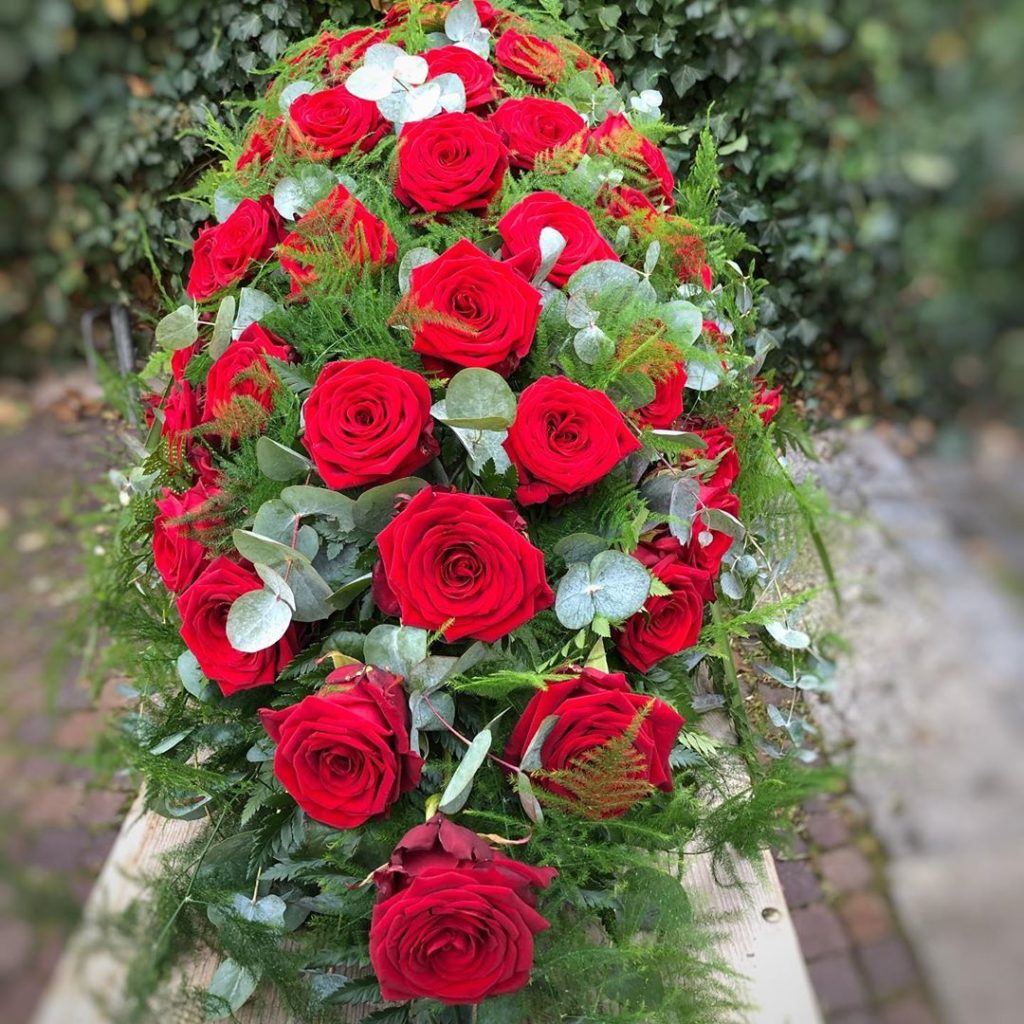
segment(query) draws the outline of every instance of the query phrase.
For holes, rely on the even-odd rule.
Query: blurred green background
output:
[[[928,419],[942,426],[991,417],[1017,418],[1024,381],[1024,325],[1019,294],[1024,258],[1024,0],[960,2],[949,0],[735,0],[638,0],[628,5],[565,0],[564,14],[629,85],[661,89],[667,116],[683,130],[668,146],[682,160],[709,114],[727,172],[723,216],[742,225],[758,249],[759,271],[774,284],[762,316],[781,344],[777,363],[825,416],[865,410]],[[0,15],[0,53],[2,166],[0,316],[8,340],[0,350],[0,371],[31,375],[78,349],[82,310],[115,302],[143,306],[154,299],[153,268],[173,287],[199,212],[167,198],[187,185],[205,158],[194,132],[208,107],[222,118],[233,114],[220,100],[260,86],[251,75],[328,16],[347,23],[374,19],[369,0],[330,4],[259,0],[7,0]]]

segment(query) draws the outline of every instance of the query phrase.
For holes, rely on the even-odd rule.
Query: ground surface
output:
[[[837,439],[821,476],[840,508],[854,515],[833,538],[848,601],[841,629],[856,652],[842,667],[839,694],[815,712],[834,757],[851,761],[852,793],[811,803],[802,827],[803,843],[778,868],[828,1024],[1010,1023],[1023,1003],[1019,920],[1024,910],[1024,787],[1019,754],[1024,728],[1022,577],[1024,570],[1021,455],[1013,438],[989,435],[969,462],[916,461],[910,464],[896,454],[898,443],[876,431]],[[71,512],[104,475],[110,432],[82,379],[27,389],[0,382],[0,599],[0,765],[5,783],[0,796],[0,1015],[4,1024],[25,1023],[107,850],[126,802],[123,791],[96,788],[83,756],[102,726],[103,711],[93,711],[74,664],[51,669],[65,626],[81,595]]]

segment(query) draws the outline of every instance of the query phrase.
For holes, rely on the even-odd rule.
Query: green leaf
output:
[[[237,598],[230,608],[226,623],[227,639],[234,649],[246,653],[254,653],[271,647],[283,637],[292,620],[295,600],[291,588],[279,577],[279,592],[263,589],[250,591]]]
[[[590,565],[592,599],[596,613],[612,621],[620,621],[640,610],[649,593],[651,577],[646,568],[633,557],[617,551],[604,551],[595,556]]]
[[[438,808],[443,814],[455,814],[464,807],[470,795],[475,775],[486,759],[492,742],[492,735],[489,729],[483,729],[473,740],[443,793]]]
[[[150,748],[149,749],[149,754],[159,755],[171,750],[186,738],[193,732],[195,727],[191,727],[174,733],[166,737]]]
[[[534,792],[530,778],[522,772],[518,772],[516,776],[516,788],[519,799],[524,811],[529,819],[536,824],[543,823],[543,811],[540,803]]]
[[[771,621],[764,624],[764,628],[775,641],[784,647],[796,650],[805,649],[810,646],[810,638],[807,633],[792,628],[782,621]]]
[[[591,622],[595,612],[594,603],[589,592],[590,582],[589,566],[584,563],[575,563],[569,565],[566,573],[559,582],[556,591],[555,614],[561,624],[571,630],[583,628]]]
[[[356,500],[353,512],[353,519],[355,527],[373,536],[380,532],[390,521],[395,511],[395,501],[401,495],[411,496],[428,485],[423,479],[411,477],[372,487],[363,492]]]
[[[333,610],[341,611],[349,607],[357,597],[363,593],[372,585],[372,573],[366,573],[346,583],[331,594],[327,602]]]
[[[516,401],[515,396],[505,379],[493,371],[481,368],[465,368],[452,377],[446,392],[444,411],[442,421],[454,427],[482,430],[501,431],[510,426],[514,420],[516,411]]]
[[[183,305],[167,315],[157,323],[155,331],[155,340],[158,345],[166,349],[175,350],[186,348],[196,341],[198,334],[198,313],[196,307],[189,305]]]
[[[554,550],[567,564],[577,562],[589,563],[593,557],[602,551],[607,550],[609,545],[606,539],[593,534],[583,533],[574,533],[560,539],[556,544]]]
[[[187,648],[178,658],[176,664],[178,674],[185,690],[201,702],[207,702],[216,694],[216,689],[205,677],[194,654]]]
[[[295,605],[294,620],[301,622],[317,621],[329,616],[331,610],[327,604],[332,592],[330,586],[313,567],[309,559],[300,551],[276,541],[245,530],[234,530],[232,536],[236,549],[249,561],[268,566],[286,578],[294,596]]]
[[[364,662],[385,669],[406,678],[410,677],[415,666],[426,658],[428,634],[426,630],[414,627],[386,625],[375,626],[367,635],[364,646]]]
[[[281,500],[300,515],[320,515],[334,519],[342,530],[347,531],[354,528],[353,512],[356,504],[354,500],[339,492],[320,487],[304,485],[294,485],[284,488],[281,494]]]
[[[557,723],[559,715],[552,714],[545,717],[541,722],[522,755],[520,762],[520,767],[523,772],[536,771],[542,767],[541,758],[541,752],[544,743]]]
[[[232,339],[232,326],[236,311],[236,304],[234,296],[228,295],[223,298],[219,306],[211,334],[207,352],[211,359],[215,362],[227,349]]]
[[[235,893],[228,906],[214,904],[207,908],[207,917],[217,928],[221,927],[232,915],[247,921],[284,931],[285,925],[284,918],[288,904],[279,896],[271,894],[254,901],[247,894]]]
[[[229,958],[223,961],[217,969],[208,988],[207,1019],[212,1021],[225,1019],[238,1011],[248,1000],[256,989],[260,979],[260,973],[255,973]]]
[[[312,470],[312,464],[309,459],[266,436],[261,436],[256,443],[256,456],[259,469],[269,479],[280,482],[289,480]]]

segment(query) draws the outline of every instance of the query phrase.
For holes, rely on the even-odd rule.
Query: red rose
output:
[[[424,356],[424,363],[431,369],[447,369],[451,367],[485,367],[507,375],[528,353],[533,342],[541,310],[541,294],[509,266],[489,256],[466,239],[462,239],[435,260],[414,269],[411,274],[409,292],[402,306],[410,312],[414,351]]]
[[[209,528],[219,521],[215,518],[181,521],[185,517],[206,506],[219,491],[200,482],[178,496],[168,488],[163,488],[162,497],[156,501],[157,514],[154,519],[152,543],[154,565],[168,590],[175,594],[183,592],[197,577],[211,556],[203,537]]]
[[[706,290],[711,290],[710,278],[705,282],[705,271],[709,276],[710,270],[706,263],[707,253],[705,244],[690,223],[683,218],[669,217],[662,222],[668,227],[661,234],[663,250],[671,263],[677,278],[681,281],[687,282],[700,279]]]
[[[269,413],[273,408],[273,395],[278,386],[278,379],[263,358],[269,356],[286,361],[291,359],[294,350],[279,338],[255,322],[248,326],[211,367],[207,377],[203,417],[203,422],[208,423],[231,416],[232,408],[239,410],[252,403]],[[227,424],[227,433],[233,441],[244,432],[234,424]]]
[[[328,195],[319,201],[296,222],[295,229],[285,237],[279,247],[279,263],[292,280],[291,295],[301,294],[303,287],[317,279],[316,268],[300,260],[301,256],[312,251],[338,269],[350,267],[382,267],[395,261],[398,247],[385,222],[375,216],[342,185],[338,184]]]
[[[508,147],[512,165],[527,170],[533,169],[538,157],[544,154],[550,156],[561,150],[576,160],[582,154],[586,124],[581,115],[569,105],[553,100],[535,97],[524,97],[505,100],[490,117],[490,123],[496,128]]]
[[[265,196],[258,200],[243,199],[229,217],[219,224],[209,226],[201,230],[193,246],[193,261],[186,288],[187,294],[199,303],[205,301],[222,289],[240,281],[246,277],[253,263],[265,260],[281,237],[281,219],[274,208],[272,196]]]
[[[439,453],[439,445],[433,434],[430,387],[422,376],[378,359],[330,362],[323,367],[304,406],[304,444],[325,483],[331,488],[342,489],[399,479],[419,469]]]
[[[564,377],[541,377],[522,392],[516,415],[503,446],[520,475],[516,499],[523,505],[543,502],[554,496],[572,495],[597,482],[629,454],[640,449],[640,442],[630,431],[621,414],[605,393],[589,389]]]
[[[351,70],[354,64],[361,59],[372,45],[387,41],[390,33],[384,29],[365,27],[352,30],[339,37],[332,37],[326,42],[325,53],[327,60],[327,71],[329,75],[339,76]]]
[[[550,868],[534,868],[514,861],[491,849],[479,836],[436,815],[428,824],[412,829],[395,850],[387,867],[376,874],[380,888],[370,925],[370,959],[384,999],[399,1001],[429,997],[451,1005],[476,1004],[487,998],[514,992],[528,983],[533,961],[533,937],[549,924],[536,910],[534,888],[545,888],[557,872]]]
[[[198,482],[204,483],[209,487],[219,487],[224,476],[214,462],[212,453],[209,448],[199,443],[194,443],[188,447],[186,458],[194,474],[194,479]]]
[[[671,556],[651,566],[652,572],[671,589],[671,595],[649,597],[645,609],[628,618],[621,630],[616,632],[616,644],[621,657],[644,673],[662,659],[692,647],[697,642],[702,624],[705,603],[714,600],[714,592],[710,574],[704,570],[681,564]]]
[[[500,37],[495,47],[494,58],[500,66],[514,73],[532,85],[547,86],[557,83],[566,69],[566,60],[555,44],[533,35],[523,34],[513,29],[508,29]]]
[[[240,171],[250,164],[255,162],[264,166],[270,162],[273,156],[275,142],[284,126],[284,117],[278,117],[271,120],[266,118],[261,115],[258,119],[255,127],[246,142],[242,152],[236,162],[235,169]]]
[[[597,196],[597,203],[607,214],[615,219],[645,224],[658,215],[658,211],[648,197],[640,190],[627,185],[608,186],[604,185]]]
[[[493,643],[553,603],[554,596],[546,581],[543,554],[525,538],[525,524],[509,500],[451,492],[429,487],[420,491],[376,538],[384,573],[375,580],[375,596],[383,589],[400,606],[403,624],[434,630],[450,622],[443,633],[448,643],[467,637]]]
[[[299,153],[309,159],[336,159],[358,148],[361,152],[369,152],[389,129],[389,124],[379,113],[376,103],[352,95],[343,84],[330,88],[299,96],[289,107],[290,131]]]
[[[590,133],[590,145],[593,152],[618,158],[634,180],[634,184],[654,201],[670,209],[674,204],[675,181],[666,159],[660,148],[635,129],[622,113],[608,115],[602,123]]]
[[[567,244],[546,279],[555,286],[561,288],[582,265],[598,260],[619,260],[615,251],[598,230],[589,212],[552,192],[534,192],[512,206],[499,221],[497,227],[503,241],[503,255],[512,259],[529,279],[538,270],[541,260],[539,242],[540,232],[546,226],[561,232]]]
[[[655,398],[648,404],[631,412],[631,417],[641,424],[657,429],[669,429],[682,414],[684,403],[684,391],[687,379],[685,364],[680,362],[666,375],[655,381]]]
[[[740,465],[733,435],[723,424],[713,425],[698,423],[683,423],[683,429],[699,436],[705,443],[705,448],[695,450],[692,459],[683,461],[683,465],[691,465],[696,461],[707,463],[715,462],[714,468],[704,480],[709,486],[729,488],[739,476]]]
[[[253,571],[221,555],[210,562],[198,577],[176,601],[182,622],[180,633],[186,645],[196,657],[204,674],[218,685],[226,697],[244,689],[272,684],[298,651],[297,630],[294,624],[290,625],[284,636],[273,646],[255,653],[238,652],[229,642],[226,633],[227,616],[234,601],[243,594],[263,587],[262,581]]]
[[[393,193],[402,204],[429,212],[448,212],[456,210],[483,210],[501,188],[508,165],[508,152],[496,131],[473,113],[441,113],[429,119],[405,125],[399,137],[397,149],[397,175]]]
[[[173,383],[166,396],[162,397],[156,394],[147,395],[143,402],[147,407],[145,412],[147,425],[151,427],[157,416],[161,418],[161,436],[167,439],[172,450],[179,452],[184,446],[193,430],[200,422],[199,392],[186,381],[182,380]]]
[[[170,361],[170,367],[172,378],[176,381],[180,382],[185,380],[185,372],[187,367],[193,356],[201,350],[202,346],[197,338],[193,344],[185,348],[175,350],[172,355]]]
[[[274,775],[312,819],[338,829],[356,828],[373,818],[385,815],[401,794],[416,788],[424,761],[409,746],[409,712],[400,677],[374,667],[348,665],[330,673],[322,690],[282,710],[261,709],[259,718],[271,739],[277,744],[274,756]]]
[[[466,109],[472,110],[486,105],[496,100],[501,94],[501,90],[495,81],[494,71],[489,62],[471,51],[460,46],[450,45],[428,50],[421,54],[428,64],[429,69],[427,80],[449,73],[457,75],[464,85],[466,96]]]
[[[778,413],[781,407],[781,398],[783,387],[779,385],[770,389],[763,378],[756,378],[754,382],[756,386],[753,402],[755,410],[765,426],[769,425]]]
[[[576,44],[567,41],[563,44],[576,69],[580,71],[589,71],[595,76],[598,84],[614,85],[615,81],[614,75],[610,68],[601,60],[588,53]]]
[[[542,771],[555,773],[584,767],[589,753],[624,735],[637,725],[638,716],[643,715],[632,744],[639,758],[636,778],[666,792],[672,792],[673,781],[668,759],[684,719],[663,700],[634,693],[624,675],[585,668],[574,669],[575,677],[566,681],[549,683],[546,689],[533,695],[512,733],[504,754],[506,760],[518,764],[544,721],[551,715],[558,718],[539,749]],[[616,806],[613,791],[609,802],[601,801],[600,816],[609,817],[626,813],[638,794],[634,790],[622,792],[623,802]],[[557,781],[541,774],[537,781],[547,790],[568,799],[578,796]]]
[[[420,4],[418,11],[421,27],[427,31],[439,30],[443,28],[445,17],[459,0],[447,0],[447,2]],[[405,23],[409,15],[411,6],[408,0],[401,0],[389,8],[384,19],[384,24],[388,26],[397,26]],[[483,27],[488,28],[495,23],[498,11],[486,0],[474,0],[474,5]]]

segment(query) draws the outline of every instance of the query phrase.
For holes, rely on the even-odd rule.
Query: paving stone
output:
[[[816,903],[792,911],[791,916],[805,959],[809,961],[826,955],[845,951],[850,945],[838,917],[833,910],[824,903]]]
[[[909,949],[901,938],[893,936],[873,944],[859,947],[858,956],[872,991],[882,1000],[902,992],[919,982],[919,976]]]
[[[829,850],[844,846],[850,841],[850,830],[843,818],[835,811],[808,815],[805,822],[805,828],[813,844],[820,849]]]
[[[808,969],[819,1003],[824,1013],[830,1014],[840,1011],[866,1008],[870,1002],[869,994],[860,973],[851,957],[847,954],[833,954],[810,963]]]
[[[822,890],[817,877],[809,863],[802,861],[785,861],[777,863],[777,870],[789,908],[798,908],[815,902],[822,898]]]
[[[798,834],[794,834],[788,838],[785,846],[773,847],[773,853],[777,860],[801,860],[806,858],[809,853],[809,848],[804,840]]]
[[[31,866],[58,873],[71,872],[81,867],[88,857],[91,844],[91,838],[84,828],[47,828],[40,831],[32,838],[27,859]]]
[[[0,976],[14,973],[24,967],[28,960],[32,950],[33,942],[32,932],[28,924],[15,918],[0,921]]]
[[[882,1019],[877,1011],[870,1009],[862,1009],[830,1015],[828,1020],[828,1024],[882,1024]]]
[[[898,1000],[885,1006],[882,1012],[882,1024],[938,1024],[938,1019],[923,996],[918,993]]]
[[[875,942],[889,935],[893,928],[893,919],[891,911],[886,899],[880,894],[871,890],[849,894],[839,904],[839,913],[851,938],[855,943],[863,945]]]
[[[823,878],[832,888],[841,893],[851,892],[868,887],[872,883],[874,873],[870,863],[861,851],[853,847],[843,847],[838,849],[830,850],[821,855],[820,865]]]

